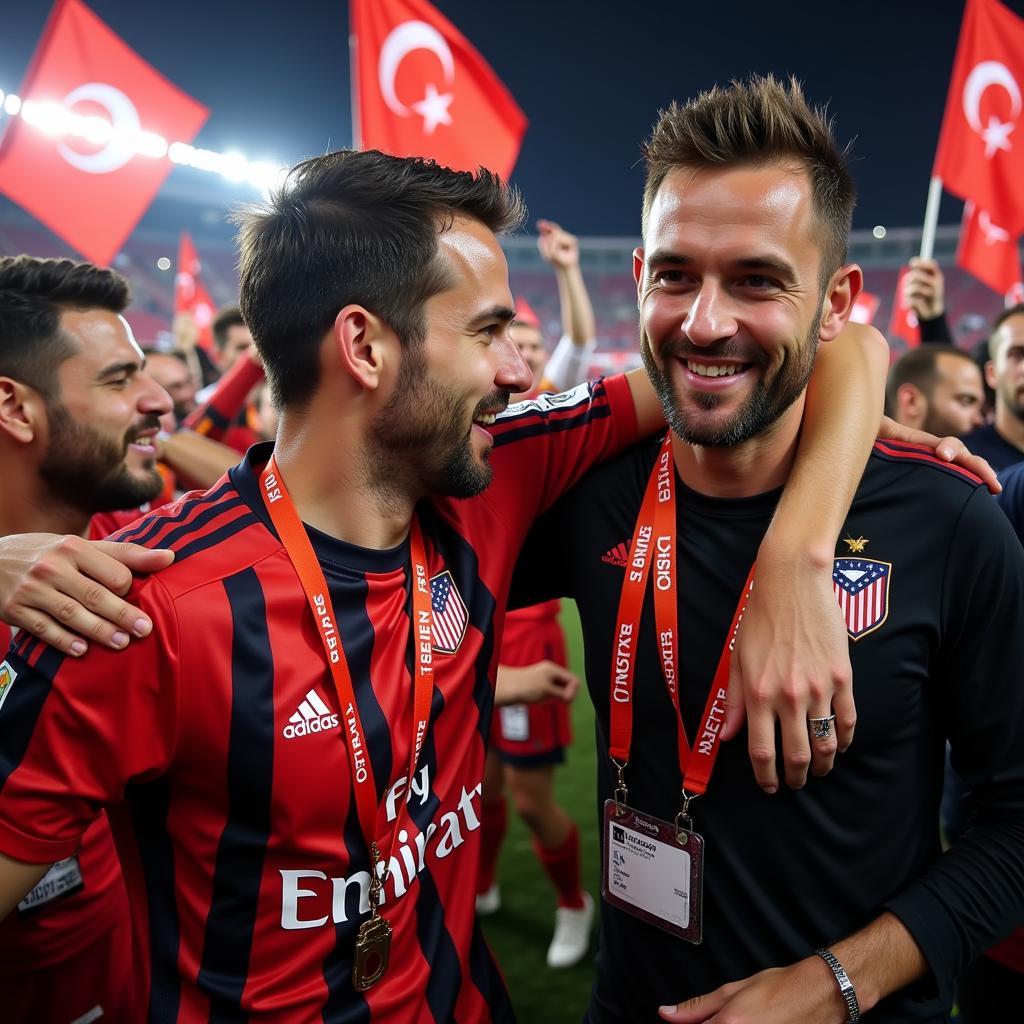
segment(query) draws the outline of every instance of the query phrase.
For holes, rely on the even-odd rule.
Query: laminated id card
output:
[[[675,823],[669,823],[612,800],[607,800],[604,806],[602,848],[602,896],[609,904],[694,944],[702,941],[702,891],[704,843],[702,837],[691,830],[681,831]]]

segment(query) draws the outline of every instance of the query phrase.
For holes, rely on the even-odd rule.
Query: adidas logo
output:
[[[322,700],[315,690],[311,689],[283,730],[284,738],[290,739],[330,730],[339,726],[339,719]]]
[[[622,542],[617,545],[608,551],[601,557],[601,561],[605,563],[625,568],[628,563],[629,548],[627,543]]]

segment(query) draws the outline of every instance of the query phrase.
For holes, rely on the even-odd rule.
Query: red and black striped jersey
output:
[[[14,647],[5,668],[11,678],[0,704],[0,851],[26,862],[52,861],[67,855],[100,808],[108,807],[131,899],[139,978],[151,1022],[235,1021],[502,1022],[514,1019],[507,995],[474,921],[482,778],[504,609],[514,560],[530,523],[593,464],[636,440],[636,419],[626,380],[616,379],[511,407],[494,425],[493,484],[477,499],[424,501],[417,510],[426,540],[435,623],[435,674],[430,726],[414,778],[406,778],[411,743],[413,658],[408,542],[387,551],[365,550],[309,530],[329,584],[378,787],[378,836],[397,835],[381,911],[393,928],[390,967],[382,982],[362,995],[351,986],[354,934],[368,911],[368,854],[357,816],[338,703],[302,587],[268,519],[259,490],[259,472],[271,449],[260,445],[209,492],[191,495],[138,521],[119,538],[177,552],[170,568],[136,582],[130,598],[154,618],[154,634],[118,654],[95,646],[77,661],[28,638]]]

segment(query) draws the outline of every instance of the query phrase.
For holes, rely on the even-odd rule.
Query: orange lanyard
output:
[[[629,763],[632,738],[634,677],[642,605],[653,565],[655,626],[662,674],[675,711],[677,727],[677,748],[685,815],[689,800],[706,791],[718,752],[728,684],[731,656],[737,632],[753,585],[755,566],[750,570],[734,614],[706,702],[701,730],[692,749],[686,738],[680,710],[679,689],[677,573],[676,568],[676,493],[671,431],[663,441],[646,488],[631,544],[616,622],[610,684],[610,736],[609,753],[619,772],[618,791],[625,795],[624,769]]]
[[[261,475],[262,492],[268,513],[302,585],[325,651],[345,725],[343,732],[347,743],[359,822],[372,857],[375,878],[380,859],[376,839],[377,791],[353,684],[328,587],[319,562],[272,456]],[[419,523],[414,516],[411,524],[410,541],[412,570],[413,624],[418,667],[414,683],[413,732],[408,779],[413,779],[428,725],[433,687],[431,598],[424,543]],[[392,831],[389,864],[402,819],[399,812]]]

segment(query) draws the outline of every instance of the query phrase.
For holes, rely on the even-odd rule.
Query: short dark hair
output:
[[[245,326],[245,320],[238,306],[234,305],[221,308],[212,323],[211,327],[214,340],[218,350],[223,350],[227,344],[229,329],[233,326]]]
[[[754,75],[744,81],[733,80],[727,89],[716,86],[681,105],[675,102],[661,113],[649,139],[642,146],[647,168],[642,211],[644,231],[655,196],[667,175],[676,168],[716,168],[741,164],[760,165],[793,160],[806,168],[811,180],[814,207],[822,230],[822,261],[821,276],[823,283],[846,262],[849,234],[856,194],[854,182],[848,168],[847,151],[839,149],[826,109],[808,105],[799,82],[792,76],[786,85],[771,76]]]
[[[319,385],[318,351],[323,337],[344,305],[359,303],[384,320],[408,347],[421,343],[425,335],[423,304],[448,285],[437,260],[439,234],[450,227],[456,215],[472,216],[498,235],[520,225],[525,213],[519,194],[493,173],[482,168],[476,173],[451,170],[428,160],[394,157],[375,151],[338,151],[297,164],[266,207],[246,209],[235,217],[240,227],[240,302],[278,405],[300,406],[309,401]]]
[[[925,344],[906,352],[894,363],[889,372],[886,387],[886,414],[892,416],[898,409],[897,392],[905,384],[911,384],[918,388],[926,397],[930,398],[938,378],[938,357],[944,354],[963,359],[975,366],[975,360],[970,353],[953,345],[937,344]]]
[[[66,310],[101,309],[120,314],[130,302],[130,288],[126,279],[111,269],[67,259],[44,259],[22,255],[14,257],[0,257],[0,374],[34,387],[49,402],[59,397],[56,374],[57,366],[77,351],[75,344],[60,328],[60,316]]]
[[[989,358],[994,361],[997,357],[998,353],[999,345],[996,339],[996,335],[999,329],[1006,321],[1015,316],[1024,315],[1024,303],[1019,303],[1004,309],[994,321],[991,328],[988,341],[988,346]]]

